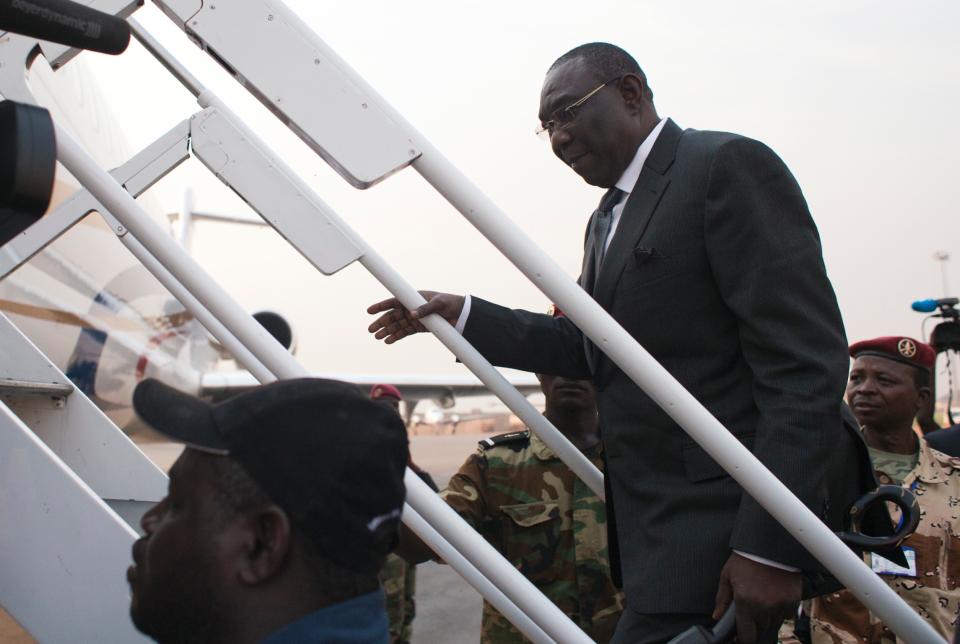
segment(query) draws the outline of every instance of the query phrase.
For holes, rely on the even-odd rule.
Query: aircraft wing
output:
[[[444,374],[440,375],[422,374],[368,374],[325,372],[312,374],[316,377],[352,382],[366,389],[376,384],[391,384],[397,387],[409,402],[429,399],[436,400],[442,408],[452,407],[456,397],[492,395],[489,389],[477,378],[471,374]],[[210,372],[201,376],[200,396],[216,401],[221,400],[251,388],[259,384],[248,371]],[[539,382],[534,374],[518,372],[505,376],[524,396],[540,392]]]

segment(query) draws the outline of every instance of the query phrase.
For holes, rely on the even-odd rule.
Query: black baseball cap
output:
[[[143,380],[134,390],[133,407],[142,420],[163,434],[194,449],[234,458],[279,506],[287,512],[293,522],[329,561],[353,571],[375,574],[381,568],[386,554],[395,547],[405,492],[403,477],[408,458],[408,437],[403,422],[392,407],[371,400],[352,384],[331,380],[306,378],[279,381],[258,387],[213,405],[152,379]]]

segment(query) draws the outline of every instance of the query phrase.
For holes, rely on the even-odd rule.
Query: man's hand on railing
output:
[[[722,617],[730,603],[735,600],[737,641],[746,644],[776,642],[776,634],[784,619],[791,616],[801,598],[802,581],[800,572],[791,572],[750,560],[733,552],[722,570],[713,618],[718,620]]]
[[[369,306],[367,312],[371,314],[385,312],[368,326],[368,331],[374,334],[376,339],[382,339],[387,344],[391,344],[409,335],[427,331],[420,320],[431,314],[438,314],[452,325],[456,324],[464,305],[464,296],[428,291],[419,291],[428,302],[411,312],[395,298],[390,298]]]

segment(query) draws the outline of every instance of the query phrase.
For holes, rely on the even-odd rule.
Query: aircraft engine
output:
[[[292,354],[296,353],[297,346],[296,337],[292,327],[282,315],[271,311],[261,311],[253,314],[254,319],[258,322],[286,349]]]
[[[450,389],[446,389],[442,395],[433,398],[433,401],[442,409],[451,409],[455,404],[456,400],[453,391]]]

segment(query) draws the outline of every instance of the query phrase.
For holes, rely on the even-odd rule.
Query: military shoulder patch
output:
[[[516,449],[520,449],[528,444],[530,439],[530,433],[527,429],[522,431],[512,432],[498,435],[478,441],[479,449],[483,451],[499,446],[505,445]]]

